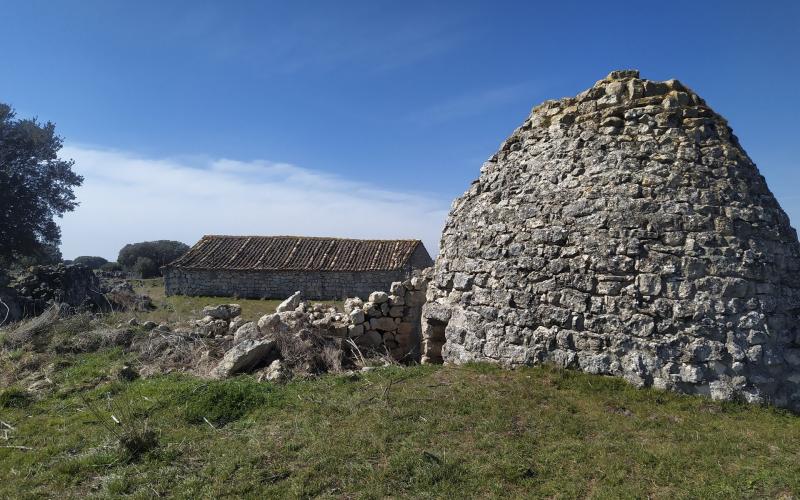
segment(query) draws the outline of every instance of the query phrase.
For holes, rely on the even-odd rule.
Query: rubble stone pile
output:
[[[19,275],[8,285],[15,290],[18,295],[29,304],[43,309],[55,302],[61,303],[73,307],[87,307],[98,306],[104,302],[99,280],[91,270],[81,265],[70,265],[59,264],[51,265],[34,266]]]
[[[0,324],[16,322],[26,317],[34,317],[56,304],[65,307],[64,312],[92,311],[97,312],[122,311],[147,311],[154,308],[149,296],[137,294],[129,283],[123,280],[111,281],[99,278],[95,272],[80,264],[57,264],[49,265],[33,266],[11,277],[0,276]]]
[[[279,365],[272,366],[272,362],[293,357],[307,365],[300,368],[305,372],[315,372],[353,360],[343,358],[382,356],[401,362],[410,362],[419,360],[420,320],[427,287],[427,279],[423,276],[416,276],[405,281],[392,283],[389,291],[375,291],[369,295],[369,300],[365,302],[358,298],[346,299],[343,312],[334,307],[305,301],[298,291],[276,308],[276,312],[262,316],[258,321],[245,321],[241,316],[241,307],[237,304],[225,304],[205,307],[202,312],[203,317],[187,327],[180,326],[173,329],[173,333],[189,338],[206,338],[214,340],[222,350],[222,358],[211,371],[212,376],[222,378],[270,365],[273,376],[282,376]],[[154,330],[155,337],[169,326],[165,325]],[[307,359],[294,352],[299,349],[306,351]]]

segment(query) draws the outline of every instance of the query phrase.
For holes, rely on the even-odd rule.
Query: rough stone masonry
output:
[[[634,384],[709,395],[716,399],[742,398],[800,410],[800,245],[787,217],[727,123],[691,90],[676,80],[660,82],[640,79],[638,71],[616,71],[577,96],[540,104],[482,168],[479,179],[451,207],[423,314],[423,360],[459,363],[475,360],[498,362],[510,366],[551,362],[593,373],[621,376]]]

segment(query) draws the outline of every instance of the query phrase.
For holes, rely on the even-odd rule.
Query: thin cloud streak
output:
[[[227,22],[225,14],[216,6],[205,6],[185,14],[175,29],[165,36],[191,47],[202,47],[206,54],[215,60],[249,64],[268,74],[291,75],[306,71],[327,71],[344,68],[381,72],[396,69],[440,56],[454,49],[466,39],[467,35],[462,26],[468,15],[464,11],[442,20],[426,10],[398,17],[389,15],[382,6],[369,4],[347,12],[335,10],[324,15],[317,13],[302,13],[298,16],[283,20],[276,18],[268,19],[266,25],[254,30]]]
[[[75,159],[75,170],[86,178],[84,184],[76,193],[81,205],[62,220],[62,252],[67,259],[81,255],[98,255],[114,260],[121,246],[132,242],[161,239],[173,239],[192,244],[204,234],[241,234],[331,236],[361,238],[421,238],[432,255],[437,253],[440,234],[450,202],[420,193],[397,192],[288,164],[263,161],[245,162],[227,159],[209,159],[204,162],[169,159],[144,158],[131,153],[76,145],[66,145],[61,156]]]
[[[521,100],[525,97],[529,96],[537,89],[529,82],[520,83],[492,88],[462,95],[414,112],[409,115],[410,120],[423,125],[431,125],[482,114],[501,106]]]

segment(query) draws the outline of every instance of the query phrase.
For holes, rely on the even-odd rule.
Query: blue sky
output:
[[[800,222],[799,142],[800,2],[779,2],[389,2],[13,1],[0,0],[4,52],[0,100],[12,104],[20,114],[54,121],[87,181],[79,193],[83,206],[63,219],[64,257],[90,253],[113,257],[124,242],[170,237],[191,243],[204,233],[300,233],[364,237],[421,237],[433,251],[449,204],[477,176],[480,165],[540,101],[576,94],[616,68],[638,68],[649,79],[679,78],[728,120],[796,225]],[[113,220],[100,232],[96,225]]]

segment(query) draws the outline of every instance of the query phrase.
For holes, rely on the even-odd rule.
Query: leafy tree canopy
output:
[[[152,261],[157,268],[165,265],[179,257],[189,250],[189,246],[183,243],[177,241],[163,240],[135,243],[126,245],[120,250],[117,262],[127,269],[132,270],[138,259],[144,257]]]
[[[80,256],[75,258],[72,262],[75,264],[79,264],[84,266],[92,270],[98,269],[102,266],[108,262],[105,258],[97,256]]]
[[[119,271],[123,271],[123,267],[119,264],[116,262],[109,262],[100,266],[100,270],[110,272]]]
[[[60,230],[54,219],[74,209],[77,205],[73,189],[82,184],[83,178],[72,170],[74,161],[60,159],[58,155],[63,143],[62,138],[56,135],[54,123],[48,122],[43,124],[34,119],[16,119],[14,112],[10,106],[0,103],[0,261],[10,262],[21,257],[28,257],[43,252],[43,247],[57,247],[60,242]]]
[[[131,269],[131,272],[136,276],[143,279],[159,277],[160,273],[159,266],[151,259],[147,257],[138,257]]]

